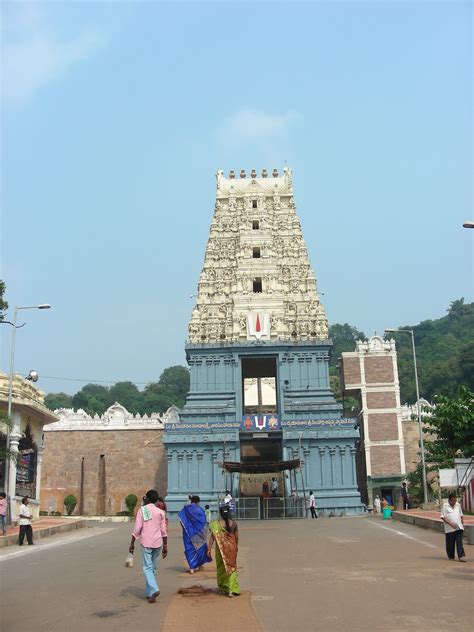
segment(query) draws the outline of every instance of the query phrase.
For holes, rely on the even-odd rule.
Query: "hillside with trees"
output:
[[[435,395],[443,395],[453,398],[457,397],[459,385],[464,385],[472,390],[474,386],[474,303],[466,304],[462,298],[451,303],[447,315],[439,319],[423,321],[417,325],[400,324],[398,329],[413,329],[414,333],[418,368],[420,396],[432,402]],[[391,333],[386,336],[396,340],[401,397],[402,403],[412,403],[416,401],[416,392],[414,378],[413,356],[410,335],[402,333]],[[365,340],[366,336],[356,328],[347,324],[337,324],[330,326],[330,333],[334,346],[330,366],[331,382],[337,396],[339,385],[337,362],[343,351],[354,351],[357,339]]]

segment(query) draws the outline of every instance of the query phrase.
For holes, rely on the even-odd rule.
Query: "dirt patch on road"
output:
[[[163,626],[162,632],[208,632],[213,629],[224,629],[228,632],[265,632],[258,621],[252,607],[250,599],[251,595],[249,591],[243,591],[240,596],[235,596],[231,599],[201,586],[193,586],[180,591],[172,599],[167,609]]]

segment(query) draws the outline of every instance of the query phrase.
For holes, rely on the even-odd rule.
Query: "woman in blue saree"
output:
[[[199,505],[200,499],[196,494],[190,497],[191,502],[183,507],[178,516],[182,526],[183,534],[184,550],[187,562],[191,573],[199,569],[205,563],[212,561],[207,552],[207,545],[208,527],[205,512]]]

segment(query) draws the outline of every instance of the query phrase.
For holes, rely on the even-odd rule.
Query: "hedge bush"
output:
[[[73,512],[77,503],[77,499],[74,495],[70,494],[64,498],[64,504],[66,508],[67,514],[69,517]]]
[[[133,494],[129,494],[125,499],[125,503],[127,507],[128,511],[128,515],[133,516],[135,507],[138,501],[137,495]]]

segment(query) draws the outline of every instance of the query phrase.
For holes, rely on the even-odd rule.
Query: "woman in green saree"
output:
[[[217,543],[215,552],[217,573],[217,582],[219,590],[230,597],[236,595],[240,595],[240,588],[237,571],[238,533],[238,527],[236,522],[231,519],[230,509],[228,504],[220,508],[220,520],[213,521],[210,525],[211,534],[208,545],[208,553],[210,557],[213,543]]]

